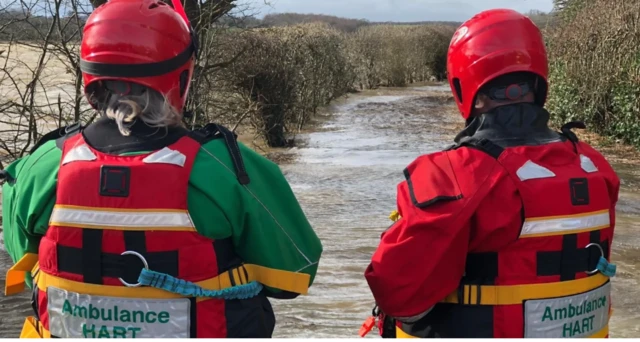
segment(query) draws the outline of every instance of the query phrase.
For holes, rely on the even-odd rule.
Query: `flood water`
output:
[[[373,300],[363,277],[363,273],[383,231],[390,225],[389,214],[395,207],[395,193],[397,184],[403,180],[402,170],[418,155],[437,151],[448,145],[461,121],[438,93],[447,93],[448,87],[433,86],[407,89],[388,89],[357,94],[336,103],[328,109],[331,114],[315,132],[298,136],[299,147],[281,153],[294,157],[281,167],[324,245],[324,252],[316,281],[308,295],[291,301],[273,301],[278,318],[275,337],[356,337],[361,324],[371,312]],[[640,337],[640,303],[638,283],[640,276],[635,273],[640,263],[640,237],[638,233],[640,212],[640,195],[632,192],[640,183],[638,168],[624,165],[615,165],[623,180],[612,258],[618,266],[618,273],[614,280],[614,315],[610,329],[612,337]],[[0,337],[16,337],[22,325],[23,317],[30,312],[28,295],[10,298],[0,297]],[[0,285],[4,280],[4,274],[10,262],[5,253],[0,251]],[[376,336],[375,330],[370,336]]]

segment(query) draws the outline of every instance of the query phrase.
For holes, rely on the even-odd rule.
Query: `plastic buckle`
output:
[[[77,122],[71,125],[67,126],[66,126],[64,131],[65,133],[65,135],[75,132],[80,129],[81,125],[79,122]]]

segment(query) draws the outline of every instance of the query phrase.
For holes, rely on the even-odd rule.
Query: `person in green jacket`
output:
[[[27,284],[34,289],[34,316],[26,318],[21,337],[126,337],[131,338],[272,337],[276,318],[268,298],[291,299],[306,293],[314,280],[323,248],[278,166],[237,141],[234,134],[222,126],[210,124],[198,131],[188,131],[181,124],[196,53],[195,39],[179,1],[172,7],[158,0],[112,0],[93,11],[85,26],[81,50],[81,64],[87,97],[102,118],[84,128],[76,124],[45,135],[28,155],[12,163],[3,172],[3,225],[5,246],[15,264],[8,272],[5,293],[9,295],[21,292]]]

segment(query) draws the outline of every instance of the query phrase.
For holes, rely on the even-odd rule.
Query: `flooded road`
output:
[[[329,108],[331,114],[315,132],[298,136],[299,147],[280,153],[292,156],[281,167],[320,238],[325,249],[316,281],[309,294],[292,301],[273,301],[278,318],[275,337],[356,337],[361,324],[371,312],[373,300],[363,277],[363,273],[383,231],[392,223],[387,217],[395,207],[396,185],[403,180],[402,170],[419,155],[440,150],[451,142],[461,122],[443,96],[437,95],[449,92],[448,88],[438,86],[392,90],[388,89],[357,94],[336,103]],[[618,273],[614,280],[614,314],[611,327],[612,337],[640,337],[640,303],[638,282],[640,278],[636,270],[640,265],[640,220],[640,195],[632,192],[640,183],[639,168],[623,165],[615,165],[624,181],[612,258],[618,266]],[[21,327],[24,315],[29,313],[29,298],[25,296],[12,298],[0,297],[0,337],[16,337]],[[5,253],[0,252],[0,284],[10,260]],[[374,330],[369,336],[378,336]]]

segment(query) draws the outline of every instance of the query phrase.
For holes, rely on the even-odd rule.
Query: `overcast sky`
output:
[[[474,14],[483,10],[493,8],[509,8],[524,12],[534,9],[548,11],[552,9],[552,0],[267,0],[272,6],[264,6],[264,0],[242,0],[240,1],[254,5],[260,12],[259,18],[268,13],[290,12],[324,14],[353,18],[360,18],[372,21],[402,21],[406,22],[419,21],[463,21],[469,18]]]

